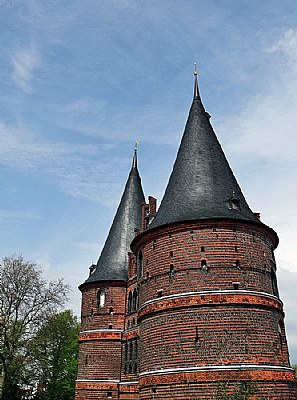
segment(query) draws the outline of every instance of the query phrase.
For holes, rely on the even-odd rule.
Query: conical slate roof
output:
[[[141,183],[141,179],[137,167],[137,153],[135,148],[132,166],[122,197],[115,216],[107,238],[96,266],[92,266],[90,276],[84,283],[88,283],[105,280],[126,280],[128,273],[128,253],[130,250],[130,244],[135,235],[134,228],[141,228],[141,204],[145,201]]]
[[[194,97],[175,163],[163,198],[157,213],[149,228],[153,228],[162,225],[191,220],[214,218],[224,218],[240,220],[246,220],[261,223],[249,207],[236,180],[210,123],[210,117],[204,108],[199,94],[197,78],[197,73],[195,73]]]

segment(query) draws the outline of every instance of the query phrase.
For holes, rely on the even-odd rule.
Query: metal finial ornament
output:
[[[199,97],[198,81],[197,77],[198,73],[197,68],[197,63],[194,63],[194,74],[193,72],[194,78],[194,99]]]
[[[194,63],[194,70],[193,75],[196,76],[198,75],[197,67],[197,63]]]
[[[135,142],[134,153],[133,159],[132,166],[133,169],[137,168],[137,153],[139,141],[136,140]]]

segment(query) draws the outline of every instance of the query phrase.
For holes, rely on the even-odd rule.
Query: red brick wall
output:
[[[75,399],[79,400],[108,399],[106,398],[118,399],[118,384],[111,381],[120,381],[122,358],[122,332],[124,327],[126,308],[126,282],[98,282],[81,287],[82,293],[82,307],[81,311],[82,323],[81,332],[79,338],[78,372]],[[104,304],[99,305],[98,298],[98,292],[104,289],[105,299]],[[107,396],[111,393],[111,397]]]
[[[212,398],[210,394],[216,383],[192,382],[190,386],[179,382],[175,389],[159,382],[158,372],[153,373],[151,379],[155,381],[145,387],[143,375],[151,371],[212,365],[217,366],[236,364],[265,364],[289,367],[287,343],[284,329],[282,304],[278,299],[278,294],[275,273],[276,268],[273,252],[278,240],[276,235],[270,228],[247,223],[214,220],[170,226],[144,232],[136,237],[132,245],[134,253],[138,255],[141,250],[143,257],[142,268],[138,265],[139,304],[140,362],[140,399],[163,398],[205,399]],[[289,386],[295,383],[279,382],[279,389],[274,388],[275,383],[267,382],[261,386],[271,387],[269,400],[273,394],[277,400],[295,398],[297,391],[291,398]],[[235,380],[240,380],[239,371],[234,376]],[[223,373],[224,379],[229,382],[230,377]],[[294,378],[292,370],[289,374],[292,382]],[[181,374],[172,374],[178,378]]]

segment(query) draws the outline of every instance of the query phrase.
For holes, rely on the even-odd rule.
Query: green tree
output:
[[[0,361],[2,372],[2,400],[15,400],[21,398],[21,392],[20,387],[24,380],[25,371],[31,348],[30,344],[38,331],[40,326],[63,305],[66,299],[70,288],[61,280],[47,282],[42,275],[42,269],[35,263],[24,260],[22,256],[12,256],[10,257],[4,257],[0,266]]]
[[[34,373],[38,383],[37,399],[45,400],[70,400],[74,398],[75,382],[77,370],[78,336],[80,327],[79,323],[70,310],[66,310],[51,317],[43,324],[32,343],[34,349],[31,370],[31,377]],[[34,372],[32,371],[33,366]]]

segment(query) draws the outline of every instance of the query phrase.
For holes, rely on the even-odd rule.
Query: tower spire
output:
[[[132,169],[136,169],[137,167],[137,155],[138,145],[139,143],[136,139],[134,149],[134,154],[132,164]]]
[[[194,79],[194,99],[199,98],[199,94],[198,81],[198,77],[197,79],[198,74],[197,67],[197,63],[194,63],[194,73],[193,71]]]

